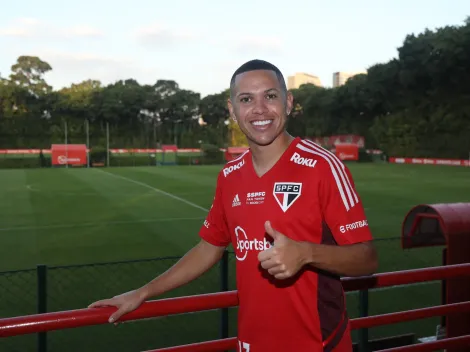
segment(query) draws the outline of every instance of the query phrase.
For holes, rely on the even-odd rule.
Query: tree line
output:
[[[367,69],[367,73],[354,76],[340,87],[328,88],[307,84],[293,90],[295,108],[290,116],[288,130],[295,135],[309,138],[342,134],[356,134],[364,136],[367,148],[381,149],[389,155],[423,157],[468,158],[470,148],[470,18],[461,25],[444,27],[407,35],[397,52],[397,56],[388,62],[376,64]],[[63,143],[66,123],[69,143],[84,143],[87,129],[90,137],[90,146],[104,146],[108,125],[110,148],[153,148],[161,144],[177,144],[181,147],[198,147],[201,143],[222,146],[245,143],[236,126],[230,121],[226,103],[229,93],[228,89],[218,93],[201,97],[200,93],[183,89],[174,80],[157,80],[153,85],[142,85],[133,79],[120,80],[105,86],[100,82],[92,79],[58,90],[53,90],[44,77],[53,67],[35,56],[21,56],[11,68],[11,73],[6,77],[0,76],[0,148],[48,148],[50,143]]]

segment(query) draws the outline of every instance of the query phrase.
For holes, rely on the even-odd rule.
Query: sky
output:
[[[89,79],[99,80],[105,85],[121,79],[135,79],[142,84],[153,84],[159,79],[175,80],[182,89],[189,89],[200,93],[202,97],[220,92],[228,87],[232,73],[244,62],[256,58],[273,62],[283,73],[285,78],[298,72],[304,72],[318,76],[324,86],[331,88],[333,73],[337,71],[362,71],[377,63],[384,63],[397,56],[397,49],[408,34],[418,34],[427,28],[432,30],[449,25],[462,25],[470,12],[470,0],[331,0],[327,1],[307,0],[273,0],[269,1],[249,0],[228,1],[224,0],[126,0],[82,0],[73,2],[54,0],[7,1],[0,8],[0,76],[8,77],[12,65],[20,55],[36,56],[52,65],[52,71],[46,74],[45,80],[56,89]]]

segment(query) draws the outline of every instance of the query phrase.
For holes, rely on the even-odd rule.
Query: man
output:
[[[231,94],[228,104],[231,117],[237,122],[249,142],[249,150],[235,160],[228,162],[219,174],[213,204],[199,234],[202,240],[170,269],[141,288],[110,299],[93,303],[90,307],[111,305],[119,308],[109,319],[113,323],[122,315],[137,308],[143,301],[185,284],[201,275],[219,261],[226,247],[232,242],[237,260],[237,286],[239,298],[238,337],[239,352],[332,351],[341,352],[353,350],[345,304],[345,298],[339,276],[357,276],[371,274],[377,270],[377,257],[363,208],[349,171],[334,155],[310,141],[292,137],[286,132],[286,122],[293,105],[293,98],[286,88],[284,78],[276,66],[261,60],[252,60],[241,66],[233,75],[230,86]]]

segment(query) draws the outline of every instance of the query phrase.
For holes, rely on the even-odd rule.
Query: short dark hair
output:
[[[266,61],[258,59],[254,59],[245,63],[238,68],[233,74],[230,83],[230,90],[232,95],[236,77],[240,74],[250,71],[261,70],[269,70],[274,72],[281,86],[283,93],[287,94],[287,88],[285,82],[284,77],[280,70],[274,65]]]

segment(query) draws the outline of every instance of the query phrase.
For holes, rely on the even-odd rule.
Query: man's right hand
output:
[[[109,319],[109,323],[115,323],[121,316],[130,312],[138,308],[145,300],[145,295],[141,291],[137,290],[133,290],[114,297],[113,298],[97,301],[89,305],[88,308],[106,307],[113,306],[119,309],[111,315]]]
[[[109,322],[114,323],[123,315],[136,309],[147,299],[158,296],[175,288],[183,285],[195,279],[200,276],[218,262],[223,255],[225,248],[213,245],[203,240],[201,240],[197,245],[187,252],[187,254],[168,270],[139,289],[127,292],[109,299],[101,300],[91,304],[89,308],[110,306],[114,306],[119,309],[110,316]]]

